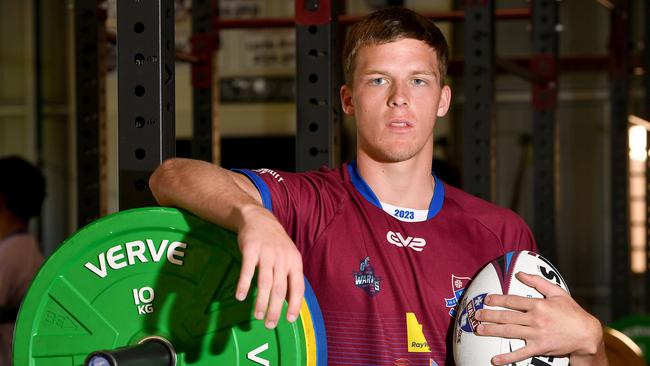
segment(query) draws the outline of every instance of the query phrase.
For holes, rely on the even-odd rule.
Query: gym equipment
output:
[[[459,366],[491,365],[490,360],[498,354],[509,352],[522,348],[525,344],[524,340],[497,337],[479,336],[475,334],[476,328],[480,323],[474,316],[477,310],[484,308],[489,309],[497,309],[484,304],[485,297],[489,294],[509,294],[532,298],[543,298],[542,294],[518,280],[514,275],[519,272],[523,272],[540,276],[569,292],[567,285],[557,269],[549,261],[538,254],[528,251],[512,251],[486,265],[475,277],[465,291],[459,305],[453,332],[453,351],[455,362]],[[567,366],[569,362],[569,357],[550,357],[536,356],[516,363],[516,366],[534,365],[539,366]]]
[[[246,301],[240,302],[233,297],[242,262],[235,234],[181,210],[156,207],[129,210],[108,216],[89,224],[69,238],[46,262],[34,280],[20,310],[16,327],[14,349],[14,364],[36,366],[83,365],[99,366],[136,365],[291,365],[310,366],[328,364],[324,326],[318,303],[307,281],[305,295],[299,318],[293,324],[285,321],[286,302],[278,326],[271,331],[252,316],[257,289],[253,286]]]
[[[645,361],[650,365],[650,315],[636,314],[638,315],[632,315],[621,318],[611,323],[609,327],[619,331],[631,339],[640,349],[643,355],[645,355]]]
[[[638,345],[630,338],[621,332],[615,329],[607,327],[604,327],[604,339],[606,355],[610,366],[647,366],[643,356],[643,353]]]

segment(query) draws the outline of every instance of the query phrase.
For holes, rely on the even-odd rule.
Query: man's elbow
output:
[[[167,192],[174,189],[173,188],[175,181],[180,174],[178,172],[180,165],[182,159],[177,158],[173,158],[165,161],[153,172],[149,180],[149,185],[154,197],[160,205],[166,206],[170,203]]]

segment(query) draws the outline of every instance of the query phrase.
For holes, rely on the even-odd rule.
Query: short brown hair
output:
[[[401,7],[387,7],[374,12],[364,17],[352,26],[347,35],[342,54],[343,69],[346,85],[352,86],[353,73],[356,66],[356,56],[361,48],[368,45],[378,45],[388,43],[407,38],[423,41],[436,51],[438,58],[440,83],[443,84],[447,69],[448,61],[448,45],[440,29],[429,19],[409,9]]]

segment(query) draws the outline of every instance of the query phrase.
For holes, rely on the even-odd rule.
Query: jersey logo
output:
[[[459,277],[452,274],[451,278],[452,286],[452,292],[453,296],[450,298],[445,298],[446,307],[450,308],[449,313],[450,317],[455,317],[457,312],[457,305],[460,300],[465,289],[469,284],[471,282],[471,278],[467,277]]]
[[[259,169],[253,170],[261,175],[264,174],[270,174],[277,182],[281,182],[284,180],[280,175],[280,174],[273,170],[264,168],[263,169]]]
[[[377,295],[380,290],[380,286],[381,278],[375,275],[375,271],[370,262],[369,256],[360,261],[359,272],[353,272],[354,281],[356,286],[357,287],[365,291],[368,295],[372,297]]]
[[[398,247],[407,247],[419,252],[423,251],[424,247],[426,243],[425,239],[421,238],[407,236],[405,239],[400,232],[387,231],[386,238],[389,243],[394,245]]]
[[[422,324],[419,323],[415,313],[410,312],[406,313],[407,331],[408,352],[411,353],[415,352],[419,353],[426,352],[431,352],[426,339],[423,333]]]

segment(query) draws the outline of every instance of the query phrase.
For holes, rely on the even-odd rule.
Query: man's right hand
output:
[[[262,320],[266,314],[265,326],[270,329],[277,325],[285,298],[289,300],[285,318],[290,322],[296,321],[299,313],[305,288],[301,256],[295,245],[289,237],[284,229],[270,211],[258,205],[249,205],[242,208],[241,212],[244,224],[240,228],[238,235],[238,243],[243,257],[241,270],[236,291],[236,298],[241,301],[245,299],[248,293],[256,268],[258,269],[257,284],[257,295],[254,313],[255,318]]]
[[[152,174],[149,184],[154,196],[161,205],[183,208],[201,217],[238,233],[238,242],[243,258],[242,267],[236,291],[236,298],[243,301],[246,297],[257,266],[258,272],[258,292],[255,307],[255,317],[261,320],[266,317],[265,325],[269,328],[273,328],[277,325],[285,298],[288,298],[287,320],[291,322],[298,318],[304,292],[304,281],[301,255],[283,227],[270,211],[262,206],[262,200],[258,190],[250,180],[242,174],[231,172],[206,162],[191,159],[175,158],[166,161]]]

